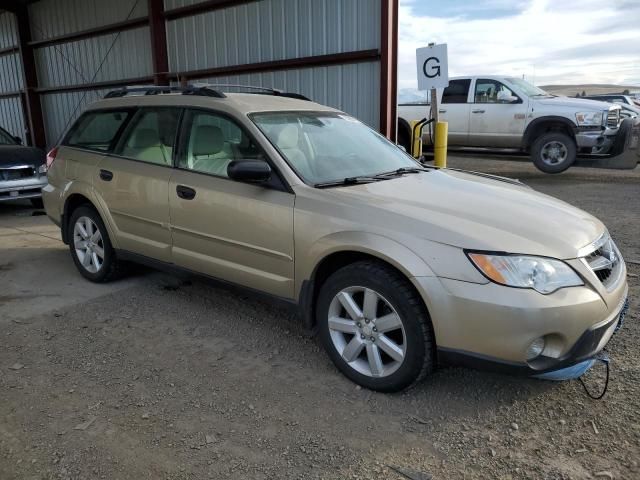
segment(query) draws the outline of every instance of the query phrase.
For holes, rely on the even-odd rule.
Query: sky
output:
[[[536,85],[605,83],[610,84],[640,85],[640,0],[400,0],[399,27],[399,88],[413,88],[417,85],[415,50],[430,43],[448,43],[449,76],[485,74],[502,74],[523,77]]]

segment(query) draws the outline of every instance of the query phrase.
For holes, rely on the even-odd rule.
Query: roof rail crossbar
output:
[[[145,86],[135,87],[127,86],[107,93],[103,98],[116,98],[123,97],[131,93],[142,93],[145,95],[156,95],[176,92],[180,92],[184,95],[195,95],[212,97],[217,98],[226,98],[225,94],[219,91],[203,86]]]
[[[234,84],[202,84],[201,87],[208,88],[240,88],[250,90],[254,90],[248,93],[279,96],[284,97],[308,101],[312,101],[309,98],[301,94],[290,92],[286,92],[282,90],[273,88]]]

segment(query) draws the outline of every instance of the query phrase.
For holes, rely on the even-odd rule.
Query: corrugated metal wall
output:
[[[21,101],[20,97],[5,97],[0,99],[0,126],[14,135],[20,136],[25,142],[25,125]],[[15,92],[21,90],[23,85],[20,57],[18,53],[11,53],[0,56],[0,93]],[[6,49],[17,45],[17,34],[14,15],[9,12],[0,13],[0,50]]]
[[[141,28],[97,36],[85,39],[36,48],[35,56],[40,88],[59,87],[147,76],[152,74],[152,66],[149,27]],[[147,15],[147,0],[43,0],[29,5],[32,34],[34,39],[41,40],[136,18]],[[63,132],[82,112],[86,106],[104,95],[105,90],[91,90],[79,92],[44,93],[41,97],[48,146],[55,144]]]
[[[171,71],[178,72],[312,56],[380,48],[381,0],[263,0],[170,21],[167,25],[168,52]],[[379,128],[379,105],[375,105],[380,94],[380,66],[378,61],[354,65],[317,68],[235,77],[235,82],[278,88],[305,94],[315,101],[328,104],[347,111],[375,128]],[[165,10],[198,3],[194,0],[165,0]],[[214,83],[225,83],[220,77]]]

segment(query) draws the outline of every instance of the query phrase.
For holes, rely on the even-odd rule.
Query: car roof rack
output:
[[[246,93],[278,96],[284,97],[308,101],[312,101],[309,98],[301,94],[291,92],[287,92],[279,89],[264,87],[235,84],[195,84],[199,86],[206,88],[239,88],[249,90],[251,90]]]
[[[226,95],[220,91],[212,89],[207,86],[198,86],[191,85],[187,86],[144,86],[136,87],[128,86],[108,92],[103,98],[115,98],[124,97],[132,93],[141,93],[144,95],[154,95],[174,93],[180,92],[184,95],[189,95],[204,96],[216,98],[226,98]]]

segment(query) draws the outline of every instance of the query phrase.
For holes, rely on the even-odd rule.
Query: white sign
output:
[[[418,90],[429,90],[433,88],[446,88],[449,84],[448,67],[447,44],[442,44],[416,49],[417,64]]]

